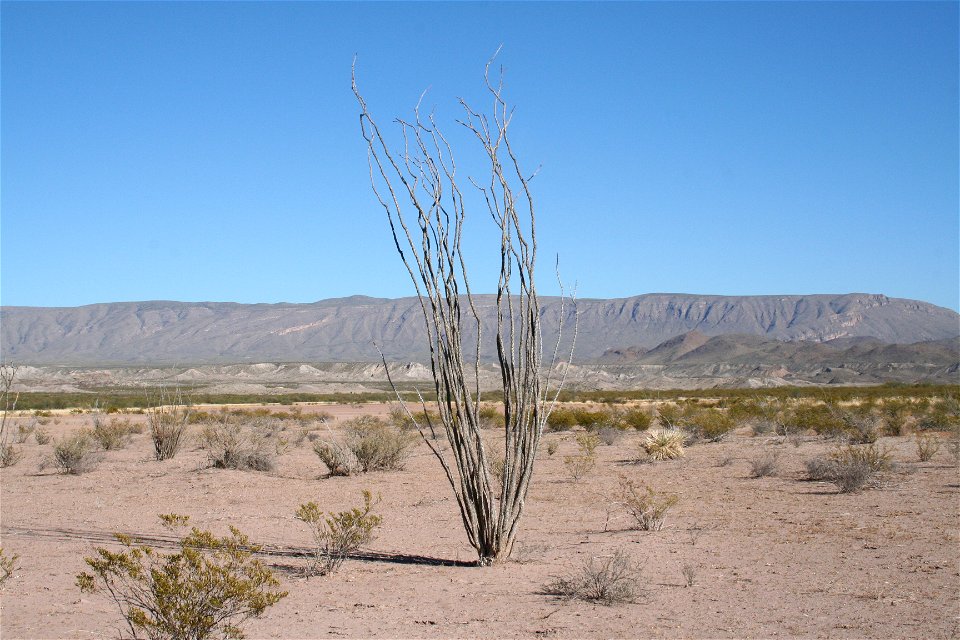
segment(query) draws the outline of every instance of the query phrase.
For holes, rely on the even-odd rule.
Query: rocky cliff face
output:
[[[357,296],[308,304],[261,304],[154,302],[109,303],[70,308],[0,307],[0,349],[4,360],[30,364],[186,364],[262,362],[359,362],[380,360],[374,343],[379,344],[390,361],[424,361],[428,354],[421,310],[416,298],[378,299]],[[771,340],[820,342],[867,337],[883,342],[904,344],[952,338],[960,334],[960,317],[956,312],[922,302],[869,294],[734,297],[675,294],[653,294],[606,300],[578,300],[579,327],[576,360],[595,360],[610,350],[631,348],[641,353],[679,335],[695,331],[683,344],[663,347],[686,352],[702,348],[706,338],[730,334],[761,336]],[[565,340],[571,335],[574,315],[569,305],[562,310],[558,298],[541,298],[544,343],[551,346],[562,327]],[[494,335],[496,302],[492,296],[476,296],[485,336]],[[492,360],[495,345],[487,339],[481,357]]]

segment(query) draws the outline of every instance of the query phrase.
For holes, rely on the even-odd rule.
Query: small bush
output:
[[[649,432],[645,439],[641,444],[642,451],[653,461],[659,461],[679,458],[684,456],[684,448],[685,434],[681,431],[673,429],[662,429]]]
[[[152,409],[148,412],[148,423],[156,460],[160,461],[173,458],[179,451],[185,438],[186,431],[191,417],[191,410],[180,402],[170,406],[159,406]]]
[[[580,433],[576,435],[576,440],[579,450],[579,455],[564,457],[564,464],[572,479],[577,482],[587,474],[592,471],[596,464],[596,449],[600,443],[600,439],[597,435],[589,433]]]
[[[503,428],[505,425],[505,417],[495,405],[484,405],[480,407],[479,414],[481,428]]]
[[[99,414],[95,414],[94,421],[94,427],[91,433],[93,439],[105,450],[114,450],[121,449],[127,446],[134,432],[129,419],[121,420],[116,418],[112,418],[108,421],[102,418]]]
[[[727,413],[718,409],[705,409],[691,416],[687,422],[686,428],[697,437],[713,442],[717,442],[721,440],[736,427],[736,421]]]
[[[637,484],[631,480],[621,476],[621,488],[620,501],[634,521],[636,529],[644,531],[659,531],[662,527],[667,511],[677,503],[678,497],[673,494],[666,494],[657,492],[649,486]]]
[[[805,463],[807,474],[807,478],[812,481],[832,481],[836,476],[837,468],[837,464],[835,460],[820,457],[816,457],[809,460]]]
[[[922,462],[926,462],[932,459],[940,449],[941,444],[939,439],[935,434],[926,433],[926,434],[916,434],[916,447],[918,459]]]
[[[766,452],[750,461],[751,468],[750,475],[753,478],[758,478],[772,476],[776,474],[779,466],[779,452]]]
[[[544,593],[567,598],[584,600],[605,605],[634,602],[640,596],[640,567],[623,550],[617,550],[614,555],[601,561],[593,557],[577,571],[567,576],[557,578],[544,587]]]
[[[329,475],[334,476],[349,476],[358,470],[355,459],[349,451],[337,442],[319,440],[314,443],[313,450],[328,469]]]
[[[575,413],[568,409],[561,407],[556,407],[549,415],[547,419],[547,427],[552,431],[567,431],[575,427],[577,423]]]
[[[0,443],[0,468],[4,468],[14,466],[22,457],[22,451],[17,447],[12,444],[8,444]]]
[[[361,416],[345,423],[345,446],[355,457],[360,471],[364,472],[386,470],[400,470],[404,468],[408,450],[414,440],[410,434],[397,431],[378,418],[366,416]]]
[[[193,530],[179,541],[179,548],[172,554],[161,553],[122,534],[114,534],[122,549],[118,553],[102,547],[95,548],[96,555],[84,559],[92,573],[82,573],[77,576],[77,584],[83,593],[106,592],[119,608],[133,638],[172,639],[244,638],[240,625],[249,618],[257,617],[288,594],[277,589],[279,583],[270,570],[251,557],[261,549],[233,527],[229,527],[232,535],[220,538],[207,531]]]
[[[270,442],[267,435],[259,431],[256,427],[233,420],[225,415],[214,423],[205,425],[201,434],[201,445],[206,451],[211,464],[217,468],[241,470],[270,471],[275,467],[274,456],[276,452],[276,444]]]
[[[605,426],[600,428],[597,434],[599,439],[604,445],[611,446],[615,445],[623,436],[623,430],[610,426]]]
[[[304,522],[309,526],[315,542],[314,572],[323,575],[336,571],[348,555],[373,539],[373,532],[382,523],[382,518],[371,512],[379,501],[374,502],[369,491],[362,491],[364,502],[363,507],[340,512],[324,514],[318,505],[313,502],[300,505],[295,514],[296,518]]]
[[[52,438],[49,432],[42,428],[38,428],[34,433],[34,437],[38,445],[45,445],[49,443]]]
[[[842,493],[854,492],[866,487],[874,482],[878,473],[888,470],[892,467],[892,457],[889,449],[882,449],[873,444],[866,446],[843,446],[831,455],[831,459],[835,464],[834,475],[830,479]]]
[[[93,451],[94,445],[89,431],[84,430],[75,434],[66,436],[54,445],[53,456],[51,461],[58,473],[76,475],[90,471],[96,466],[100,459],[98,455]]]
[[[645,431],[649,429],[653,421],[653,417],[649,411],[639,408],[632,408],[624,412],[621,416],[622,420],[627,427],[639,431]]]
[[[0,587],[12,576],[16,569],[19,556],[15,554],[11,556],[7,556],[4,552],[3,548],[0,548]]]
[[[14,442],[18,444],[24,444],[34,432],[36,428],[36,419],[30,423],[25,425],[21,424],[17,426],[17,431],[14,437]]]
[[[549,440],[546,444],[546,450],[547,454],[551,457],[555,454],[559,447],[559,442],[555,440]]]

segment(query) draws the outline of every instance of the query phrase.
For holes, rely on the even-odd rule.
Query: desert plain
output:
[[[269,472],[214,469],[193,425],[187,444],[173,460],[155,461],[149,433],[135,434],[126,448],[101,453],[99,463],[89,472],[71,476],[42,465],[53,446],[26,439],[19,464],[0,470],[0,534],[5,554],[19,556],[17,567],[0,592],[2,638],[114,638],[125,626],[116,605],[105,595],[81,593],[74,581],[97,545],[115,549],[114,531],[141,537],[159,550],[173,549],[174,537],[159,524],[158,513],[186,514],[194,525],[224,535],[231,524],[264,547],[257,557],[275,572],[288,596],[243,627],[248,638],[951,638],[960,635],[960,531],[960,479],[955,461],[944,447],[929,461],[919,462],[913,437],[881,437],[877,444],[889,449],[897,466],[872,489],[841,494],[832,483],[808,481],[804,462],[835,449],[836,442],[810,434],[791,438],[739,429],[721,441],[692,444],[681,459],[641,464],[635,462],[642,433],[626,431],[611,444],[599,445],[594,469],[574,482],[563,459],[578,454],[573,432],[545,433],[512,559],[481,569],[465,536],[455,501],[438,462],[422,441],[413,444],[403,470],[330,477],[306,438],[286,449]],[[357,505],[364,488],[381,497],[375,511],[383,518],[374,540],[349,557],[336,574],[309,576],[312,536],[293,513],[302,502],[314,501],[327,511],[340,511]],[[622,550],[641,566],[636,602],[610,606],[545,594],[545,585],[576,570],[592,558],[602,562]],[[636,531],[616,498],[626,478],[678,496],[660,531]],[[359,415],[388,415],[387,404],[300,405],[303,415],[322,411],[331,417],[314,428],[320,437],[337,437],[341,423]],[[90,426],[91,416],[60,411],[43,420],[53,439]],[[751,461],[776,453],[778,466],[773,476],[751,478]],[[143,414],[123,417],[145,423]]]

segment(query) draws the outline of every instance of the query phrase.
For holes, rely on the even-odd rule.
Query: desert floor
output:
[[[289,596],[244,627],[249,638],[389,637],[728,638],[948,638],[960,635],[960,573],[958,569],[960,489],[957,466],[944,448],[929,462],[919,463],[912,438],[882,438],[879,444],[892,447],[899,469],[885,476],[879,488],[841,495],[831,483],[805,481],[804,462],[836,445],[811,436],[797,446],[774,436],[735,435],[723,442],[693,445],[682,460],[640,465],[631,463],[641,435],[632,432],[613,445],[601,445],[595,471],[573,483],[562,459],[578,450],[570,433],[550,433],[544,439],[560,441],[552,457],[543,444],[513,560],[489,568],[468,566],[475,556],[467,542],[451,492],[433,455],[419,442],[402,470],[328,479],[308,440],[280,457],[272,473],[214,469],[193,441],[174,460],[155,462],[148,434],[137,435],[125,450],[105,452],[95,471],[73,477],[38,467],[53,448],[31,439],[22,446],[24,457],[16,466],[0,470],[0,533],[5,554],[19,554],[19,567],[0,592],[0,634],[4,638],[115,638],[123,624],[115,605],[103,594],[81,594],[74,582],[95,545],[110,545],[112,531],[169,539],[155,516],[171,512],[191,515],[192,524],[225,534],[230,523],[266,547],[260,558],[277,572]],[[383,522],[376,539],[331,576],[304,577],[311,534],[292,514],[299,504],[313,500],[329,511],[357,506],[363,488],[380,495]],[[608,557],[621,548],[642,564],[642,596],[633,604],[610,606],[560,599],[541,593],[546,582],[579,568],[587,559]],[[680,496],[660,532],[635,532],[616,500],[622,475]],[[750,479],[750,460],[770,451],[781,453],[776,477]],[[90,424],[89,416],[61,416],[44,427],[55,437]],[[362,413],[387,413],[385,405],[321,407],[341,419]],[[683,566],[691,567],[694,584],[686,587]]]

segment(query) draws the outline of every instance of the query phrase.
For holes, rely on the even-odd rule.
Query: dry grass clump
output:
[[[775,475],[779,467],[779,452],[766,452],[750,461],[751,470],[749,475],[753,478],[761,478]]]
[[[583,600],[609,606],[616,604],[635,602],[642,592],[640,582],[641,568],[624,550],[617,550],[613,555],[604,560],[593,558],[583,564],[580,569],[568,575],[556,578],[543,588],[543,593],[566,598]]]
[[[178,547],[172,554],[161,553],[123,534],[114,534],[121,551],[98,547],[93,557],[84,558],[90,572],[77,575],[77,585],[83,593],[106,592],[118,607],[133,638],[148,638],[152,640],[175,639],[244,638],[240,625],[249,618],[260,616],[265,609],[281,600],[288,592],[278,590],[279,582],[270,570],[252,556],[261,549],[234,527],[230,527],[231,535],[222,538],[194,528],[178,542]],[[170,514],[163,520],[166,525],[183,525],[187,517]]]
[[[332,512],[325,514],[316,503],[312,502],[300,505],[295,514],[296,518],[309,525],[315,544],[313,572],[323,576],[336,571],[348,555],[373,539],[374,531],[382,523],[382,518],[371,511],[380,500],[374,501],[370,492],[365,489],[362,493],[364,501],[363,506],[336,513]]]
[[[682,431],[675,429],[657,429],[649,432],[640,445],[644,454],[654,461],[659,461],[684,457],[684,443],[686,436]]]
[[[621,492],[618,500],[625,508],[634,521],[633,528],[644,531],[659,531],[662,527],[665,518],[666,512],[678,502],[678,496],[659,492],[644,484],[639,484],[621,475]]]

